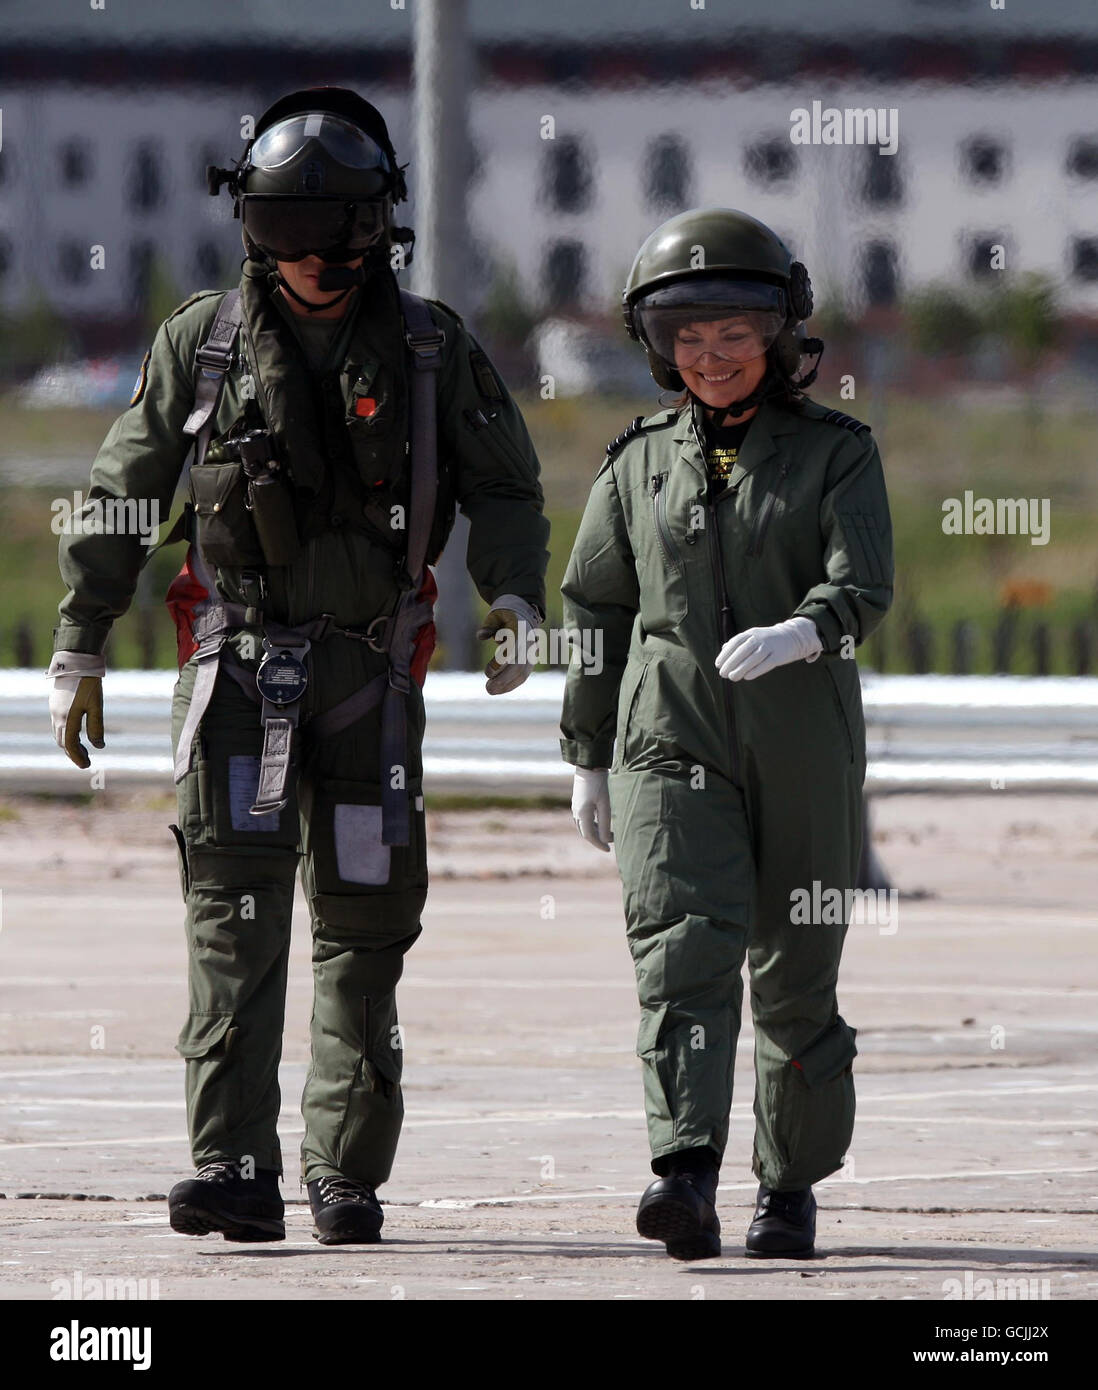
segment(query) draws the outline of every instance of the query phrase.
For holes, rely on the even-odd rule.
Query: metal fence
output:
[[[896,676],[862,673],[868,747],[867,792],[1024,790],[1098,791],[1098,677]],[[561,672],[537,672],[518,690],[500,698],[487,696],[480,674],[439,672],[428,675],[425,691],[428,725],[423,757],[428,790],[567,795],[571,769],[560,759],[558,726],[564,682]],[[114,670],[105,679],[106,749],[92,751],[92,768],[105,786],[135,782],[171,788],[169,732],[173,672]],[[47,710],[48,683],[39,668],[0,671],[0,785],[6,790],[81,791],[92,774],[75,769],[52,741]]]

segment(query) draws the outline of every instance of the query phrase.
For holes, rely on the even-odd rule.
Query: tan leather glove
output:
[[[47,676],[53,677],[53,687],[49,699],[50,714],[55,740],[74,764],[83,769],[90,767],[90,755],[79,740],[85,716],[87,737],[95,748],[104,748],[102,677],[106,674],[103,655],[61,651],[54,654]]]
[[[505,693],[515,689],[527,679],[534,665],[524,659],[528,654],[528,642],[532,633],[540,627],[542,618],[529,602],[516,595],[506,593],[495,600],[483,624],[477,631],[477,636],[481,641],[504,633],[504,640],[499,642],[501,654],[512,656],[513,660],[493,657],[483,670],[487,677],[486,688],[489,694]]]

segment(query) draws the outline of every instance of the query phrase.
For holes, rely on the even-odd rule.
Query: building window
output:
[[[1066,169],[1069,174],[1080,179],[1098,179],[1098,137],[1090,136],[1081,136],[1074,139],[1069,146],[1066,161]]]
[[[645,194],[648,206],[656,211],[670,211],[684,209],[691,203],[690,190],[691,174],[689,153],[685,144],[676,134],[664,134],[650,142],[645,155]]]
[[[3,280],[7,275],[11,267],[12,259],[12,245],[10,240],[6,235],[0,234],[0,280]]]
[[[549,249],[545,262],[543,280],[547,307],[553,311],[571,308],[577,304],[583,294],[586,255],[582,243],[570,240],[562,240],[554,243]]]
[[[89,179],[91,172],[91,152],[87,141],[72,139],[60,146],[58,153],[60,180],[64,187],[73,188],[84,185]]]
[[[129,279],[130,297],[135,307],[142,307],[147,300],[154,258],[154,244],[147,239],[131,242],[129,256]]]
[[[964,255],[965,267],[970,276],[980,278],[1001,272],[992,264],[993,257],[997,257],[994,247],[1008,248],[1005,234],[997,234],[981,234],[967,237]]]
[[[135,147],[132,157],[129,178],[129,200],[135,209],[146,212],[158,207],[163,201],[164,192],[161,174],[160,156],[157,148],[152,142],[144,142]]]
[[[902,177],[898,154],[888,155],[879,154],[877,146],[868,146],[864,154],[864,173],[862,185],[862,198],[867,205],[878,207],[894,207],[900,204],[903,196]]]
[[[60,244],[58,250],[58,271],[62,280],[71,285],[80,284],[86,280],[90,272],[90,248],[74,240],[68,240]]]
[[[563,136],[546,143],[545,196],[549,205],[559,212],[581,212],[590,205],[592,180],[588,158],[577,137]]]
[[[989,187],[1002,181],[1009,167],[1009,152],[1002,142],[987,136],[975,136],[960,145],[959,155],[962,173],[971,184]]]
[[[212,284],[220,280],[222,273],[222,256],[218,244],[210,240],[205,240],[197,244],[194,260],[197,280],[205,284]]]
[[[1070,244],[1070,255],[1071,273],[1074,278],[1090,282],[1098,281],[1098,237],[1074,237]]]
[[[881,241],[868,243],[863,250],[861,258],[861,273],[864,293],[869,306],[889,306],[894,304],[898,298],[899,280],[896,250],[891,242]]]
[[[788,139],[773,137],[756,141],[744,150],[744,169],[749,178],[765,186],[787,182],[792,178],[797,168],[797,156]]]

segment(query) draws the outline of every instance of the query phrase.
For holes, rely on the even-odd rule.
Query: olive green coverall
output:
[[[573,661],[566,680],[561,746],[564,760],[582,768],[608,767],[614,841],[641,1007],[639,1042],[652,1159],[706,1145],[722,1156],[727,1142],[745,953],[749,962],[756,1070],[754,1173],[772,1190],[803,1189],[842,1166],[853,1128],[855,1032],[837,1013],[836,979],[846,926],[791,922],[791,894],[854,887],[861,846],[865,737],[859,678],[852,650],[872,633],[892,602],[893,561],[890,518],[880,459],[873,437],[824,420],[826,408],[806,401],[798,414],[767,400],[753,419],[726,490],[709,503],[704,455],[689,405],[654,416],[604,463],[595,480],[563,583],[566,628],[602,629],[605,660],[597,676]],[[823,642],[823,654],[739,683],[721,679],[713,663],[725,640],[749,627],[774,625],[796,614],[813,619]],[[721,627],[721,572],[732,612]]]
[[[402,1121],[402,1045],[394,994],[406,951],[418,936],[428,883],[421,776],[423,696],[414,681],[407,698],[410,840],[406,846],[381,843],[380,706],[331,738],[313,738],[308,722],[387,670],[387,657],[362,641],[335,633],[312,644],[289,804],[276,814],[251,817],[263,739],[258,707],[221,661],[212,698],[198,729],[190,769],[177,785],[181,868],[190,954],[190,1010],[177,1044],[185,1061],[188,1116],[194,1162],[251,1156],[257,1168],[282,1169],[276,1126],[292,900],[299,861],[312,923],[315,995],[311,1027],[312,1057],[303,1099],[302,1180],[340,1173],[376,1188],[389,1177]],[[311,499],[307,513],[311,535],[292,564],[266,569],[265,617],[290,626],[329,613],[340,626],[362,629],[397,603],[403,539],[387,524],[394,498],[407,503],[407,486],[382,487],[378,475],[407,473],[408,376],[395,278],[377,275],[360,289],[333,346],[333,368],[313,382],[288,309],[256,263],[246,262],[242,290],[244,326],[217,410],[208,462],[254,396],[275,438],[275,447]],[[430,314],[446,334],[437,386],[440,484],[471,521],[467,566],[484,600],[515,593],[543,610],[547,535],[537,458],[520,413],[457,314],[433,301]],[[166,519],[191,443],[182,428],[194,401],[195,352],[205,341],[222,295],[210,291],[188,301],[159,328],[131,407],[115,422],[93,465],[91,496],[153,498]],[[59,562],[70,591],[61,604],[54,649],[97,652],[132,598],[145,551],[136,535],[63,536]],[[260,656],[253,633],[237,632],[227,640],[237,677],[252,684]],[[173,752],[181,732],[195,678],[194,657],[181,668],[173,703]],[[244,569],[218,566],[214,600],[245,601]]]

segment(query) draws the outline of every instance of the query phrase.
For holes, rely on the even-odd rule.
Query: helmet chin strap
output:
[[[363,266],[353,268],[339,264],[327,266],[320,271],[317,280],[318,290],[340,290],[335,298],[323,302],[315,303],[306,299],[296,292],[287,282],[280,271],[277,272],[277,280],[281,288],[311,313],[334,306],[343,300],[357,287],[366,282],[366,274]]]
[[[320,302],[313,302],[306,299],[294,290],[279,271],[275,274],[277,282],[282,291],[287,294],[298,303],[305,307],[307,311],[311,313],[328,308],[341,302],[352,290],[354,286],[349,286],[333,299]]]

